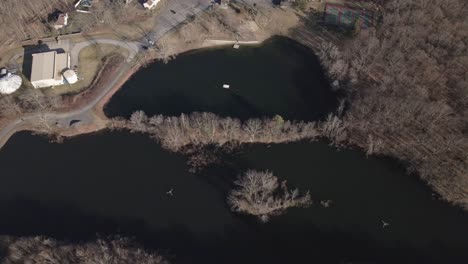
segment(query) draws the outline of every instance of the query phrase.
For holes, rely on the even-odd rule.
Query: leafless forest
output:
[[[6,95],[0,96],[0,121],[15,118],[27,113],[33,113],[38,116],[34,125],[40,133],[53,134],[53,129],[46,118],[46,113],[51,110],[58,109],[62,104],[62,97],[58,96],[46,96],[41,90],[35,89],[25,89],[23,93],[19,96]]]
[[[44,94],[41,90],[35,89],[24,89],[23,93],[18,96],[8,95],[0,95],[0,118],[13,118],[25,113],[39,113],[48,111],[52,109],[56,109],[61,106],[62,98],[59,96],[48,96]]]
[[[324,63],[329,65],[331,76],[341,82],[348,95],[348,109],[342,119],[346,134],[345,141],[362,147],[373,153],[388,155],[404,161],[411,171],[416,172],[446,199],[468,208],[468,140],[467,136],[468,118],[468,2],[461,0],[389,0],[384,7],[382,17],[377,27],[364,31],[340,47],[329,49],[330,53],[324,56]]]
[[[16,41],[17,42],[32,37],[40,37],[44,36],[44,33],[48,31],[47,25],[42,22],[47,19],[47,15],[55,9],[61,9],[66,10],[71,7],[74,1],[72,0],[42,0],[28,1],[6,0],[2,0],[0,6],[0,23],[1,27],[0,34],[0,44]]]
[[[232,211],[250,214],[258,217],[262,222],[267,222],[271,216],[283,214],[286,209],[293,207],[308,207],[312,202],[309,193],[300,196],[299,190],[295,189],[291,192],[286,185],[286,181],[279,182],[278,178],[270,172],[266,172],[249,170],[244,174],[239,176],[235,182],[236,188],[232,190],[228,197],[228,202]]]
[[[54,32],[48,20],[48,15],[55,10],[59,10],[63,12],[73,11],[76,0],[36,0],[32,1],[2,0],[0,6],[0,46],[16,42],[19,43],[23,40],[34,38],[40,38],[54,35]],[[144,11],[135,7],[135,5],[126,5],[124,0],[102,0],[95,2],[92,8],[93,12],[89,14],[78,16],[72,21],[74,29],[86,32],[90,31],[99,26],[106,25],[116,25],[128,23],[142,18]]]
[[[75,244],[65,243],[48,238],[40,237],[24,237],[20,238],[2,237],[0,240],[0,248],[3,255],[0,259],[0,262],[4,264],[21,264],[25,263],[32,264],[63,264],[67,263],[82,264],[123,264],[134,263],[157,264],[169,264],[164,258],[156,254],[147,252],[141,249],[131,245],[130,241],[122,238],[107,240],[98,239],[97,241],[80,244]]]

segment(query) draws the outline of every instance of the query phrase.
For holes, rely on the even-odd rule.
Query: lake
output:
[[[367,157],[361,151],[336,149],[323,142],[302,142],[272,145],[248,144],[231,153],[223,155],[220,162],[194,174],[189,173],[186,157],[165,150],[146,135],[109,131],[67,139],[63,144],[49,143],[46,138],[23,132],[15,134],[0,152],[0,235],[42,235],[78,242],[93,240],[98,236],[122,235],[132,237],[147,249],[156,249],[175,263],[256,263],[468,263],[468,214],[439,200],[437,196],[414,175],[408,175],[398,162],[381,157]],[[176,115],[198,111],[210,111],[220,115],[245,119],[279,114],[288,119],[318,120],[336,107],[337,95],[331,91],[316,57],[303,47],[287,39],[277,38],[259,47],[244,47],[240,50],[215,49],[186,53],[167,65],[157,62],[138,72],[112,99],[106,109],[106,115],[128,117],[133,111],[141,109],[150,114]],[[309,208],[294,208],[266,223],[259,222],[255,217],[233,213],[228,208],[226,198],[238,174],[249,169],[269,170],[293,188],[310,191],[314,204]],[[320,206],[320,200],[333,200],[331,208]],[[225,82],[232,86],[228,90],[221,88]],[[174,196],[165,194],[174,188]],[[381,221],[391,224],[384,228]]]
[[[244,119],[258,117],[280,115],[287,119],[306,120],[314,120],[336,108],[336,95],[330,88],[317,57],[305,47],[291,40],[277,37],[258,47],[243,46],[238,50],[230,48],[222,48],[194,51],[183,54],[167,64],[156,62],[136,73],[114,96],[105,109],[106,115],[110,117],[120,116],[129,117],[135,110],[142,110],[149,114],[178,115],[182,113],[201,112],[212,112],[222,116],[229,116]],[[224,89],[223,84],[229,84],[231,89]]]
[[[436,199],[428,188],[415,177],[405,175],[405,171],[394,162],[382,158],[366,157],[361,152],[348,150],[338,151],[322,142],[270,145],[247,145],[237,152],[226,157],[222,163],[195,174],[189,174],[184,156],[165,151],[145,135],[113,132],[82,136],[67,140],[62,144],[52,144],[42,137],[23,132],[15,135],[0,152],[0,165],[2,172],[0,183],[0,233],[11,235],[44,235],[78,241],[93,239],[97,233],[102,236],[118,234],[133,237],[148,248],[159,249],[176,263],[302,263],[307,262],[346,263],[358,261],[432,263],[453,263],[468,259],[466,249],[468,245],[468,214]],[[287,180],[289,186],[309,190],[315,203],[312,207],[293,209],[265,224],[250,216],[231,213],[226,204],[226,197],[237,174],[248,169],[269,170],[282,179]],[[318,202],[323,199],[331,199],[335,203],[329,208],[323,208]],[[173,198],[165,193],[171,188],[175,189]],[[381,220],[388,221],[391,225],[383,229]]]

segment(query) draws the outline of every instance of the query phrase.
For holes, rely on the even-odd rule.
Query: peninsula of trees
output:
[[[118,118],[113,119],[108,126],[112,129],[127,129],[133,132],[147,133],[152,137],[160,142],[162,146],[172,151],[180,151],[187,147],[212,145],[221,146],[228,144],[257,143],[278,143],[291,142],[306,139],[314,139],[320,136],[335,138],[339,138],[344,137],[342,123],[336,116],[330,115],[326,121],[319,122],[286,121],[280,116],[276,116],[272,118],[256,119],[249,119],[242,123],[239,119],[228,117],[220,117],[212,113],[202,113],[196,112],[189,115],[182,114],[178,117],[168,117],[160,115],[149,117],[142,111],[135,111],[129,120]]]

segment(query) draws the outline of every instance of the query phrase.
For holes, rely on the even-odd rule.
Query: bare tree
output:
[[[22,263],[37,264],[47,263],[52,264],[72,263],[81,264],[119,264],[136,263],[159,264],[168,264],[168,261],[161,256],[141,249],[131,245],[130,240],[122,238],[110,239],[109,240],[99,239],[95,241],[82,244],[67,244],[50,238],[40,237],[27,237],[23,238],[5,237],[0,237],[0,246],[5,254],[2,260],[3,264],[18,264]]]
[[[0,97],[0,117],[13,117],[18,115],[22,113],[23,111],[20,105],[13,96],[9,95],[4,96]]]
[[[140,131],[144,131],[147,126],[148,120],[148,119],[144,112],[142,111],[137,111],[133,113],[130,118],[130,122],[135,125],[135,128]]]
[[[248,120],[243,123],[238,119],[228,117],[222,118],[211,113],[193,113],[189,115],[182,115],[179,117],[164,117],[160,115],[149,118],[140,111],[136,111],[129,120],[125,120],[117,118],[112,120],[109,124],[110,128],[115,129],[128,129],[134,132],[143,132],[148,133],[154,138],[160,141],[164,147],[173,151],[179,151],[187,146],[215,145],[222,146],[226,144],[253,143],[274,143],[289,142],[304,139],[313,139],[323,134],[320,129],[327,123],[303,122],[297,122],[285,121],[276,117],[270,119],[266,118],[262,120],[258,119],[254,119]]]
[[[55,109],[59,107],[61,103],[61,97],[57,96],[48,96],[43,93],[40,89],[28,89],[22,93],[19,97],[21,104],[22,109],[26,112],[40,112],[49,111]]]
[[[176,53],[174,47],[164,38],[160,40],[159,40],[156,45],[156,51],[159,58],[163,60],[163,62],[167,64],[170,60],[175,59],[176,55]]]
[[[258,217],[264,222],[268,221],[271,216],[278,215],[284,213],[286,209],[293,207],[307,207],[311,205],[311,199],[308,192],[301,196],[298,189],[288,190],[286,185],[286,181],[280,182],[272,173],[267,171],[263,172],[259,171],[249,170],[244,174],[239,176],[235,183],[236,189],[232,190],[227,199],[232,211],[250,214]]]
[[[250,142],[255,142],[256,138],[261,131],[262,129],[261,125],[261,121],[257,119],[250,119],[245,123],[244,128],[247,133],[248,133]]]
[[[465,0],[390,0],[383,3],[381,21],[376,27],[363,30],[353,39],[340,42],[344,45],[329,45],[322,57],[328,67],[331,78],[339,80],[341,86],[348,94],[348,108],[345,114],[339,118],[330,116],[324,131],[329,137],[362,147],[367,153],[383,154],[405,160],[411,170],[416,172],[447,200],[468,208],[468,160],[466,153],[468,142],[466,135],[466,118],[468,114],[468,83],[467,79],[468,59],[467,55],[468,39],[468,7]]]
[[[33,120],[36,132],[41,134],[45,134],[54,135],[54,131],[53,122],[49,117],[50,112],[56,110],[61,106],[61,102],[62,98],[59,96],[48,96],[44,94],[41,90],[37,89],[28,89],[19,96],[20,101],[23,112],[28,113],[33,113],[38,117]]]
[[[0,43],[12,40],[18,42],[25,39],[44,37],[44,35],[50,33],[47,23],[42,23],[47,20],[47,15],[55,9],[57,8],[65,10],[73,4],[73,0],[43,0],[29,1],[3,0],[0,6],[0,23],[1,27],[0,34]]]
[[[334,140],[339,141],[343,141],[346,137],[346,125],[341,119],[336,116],[332,114],[329,114],[325,122],[323,122],[322,129],[322,135]]]

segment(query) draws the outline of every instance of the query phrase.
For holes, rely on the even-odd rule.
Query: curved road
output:
[[[78,120],[85,123],[91,122],[93,117],[93,109],[111,90],[121,79],[123,75],[127,74],[130,71],[131,67],[129,63],[123,63],[120,67],[112,80],[106,86],[94,99],[81,108],[65,113],[55,113],[53,112],[44,114],[47,121],[51,126],[55,125],[59,125],[63,127],[69,127],[72,120]],[[42,114],[33,114],[16,119],[0,130],[0,149],[5,144],[9,137],[20,128],[20,126],[28,124],[34,124],[41,115]]]
[[[213,5],[211,0],[177,0],[175,1],[169,1],[166,5],[162,7],[156,18],[156,25],[141,42],[127,42],[110,39],[97,38],[88,40],[75,44],[71,51],[71,68],[78,64],[78,56],[81,50],[86,47],[95,44],[109,44],[118,46],[127,49],[129,52],[126,63],[120,66],[115,76],[93,100],[82,108],[65,113],[46,113],[45,116],[50,124],[58,124],[67,128],[72,120],[79,120],[85,123],[88,120],[92,120],[93,113],[92,109],[101,101],[131,68],[131,62],[139,52],[143,50],[142,47],[148,43],[156,42],[163,36],[192,16],[196,15]],[[8,138],[24,124],[33,124],[35,120],[41,116],[40,114],[33,114],[13,121],[6,126],[0,129],[0,149]],[[246,4],[254,6],[255,1],[251,0],[237,0]],[[267,3],[271,0],[260,0],[262,2]]]
[[[129,54],[127,58],[127,62],[132,61],[140,50],[143,45],[139,42],[126,42],[110,39],[96,38],[98,39],[91,39],[86,41],[80,42],[74,45],[70,52],[71,62],[71,67],[77,66],[78,64],[79,53],[80,53],[82,49],[92,45],[99,44],[107,44],[121,47],[128,50]]]
[[[93,113],[92,109],[104,98],[117,83],[121,80],[122,76],[130,71],[131,67],[130,63],[142,49],[143,44],[139,42],[125,42],[112,39],[96,38],[77,43],[73,47],[70,51],[71,67],[77,66],[79,55],[82,49],[95,44],[108,44],[125,48],[129,53],[126,62],[121,65],[114,77],[102,90],[94,99],[84,106],[78,109],[65,113],[57,113],[51,112],[45,114],[45,118],[50,125],[56,125],[67,128],[72,120],[78,120],[82,123],[90,123],[93,119]],[[0,149],[5,144],[9,137],[23,125],[32,124],[42,115],[40,114],[33,114],[14,120],[0,130]],[[15,60],[20,56],[24,55],[24,53],[19,53],[11,59]],[[28,53],[41,52],[32,49]]]

